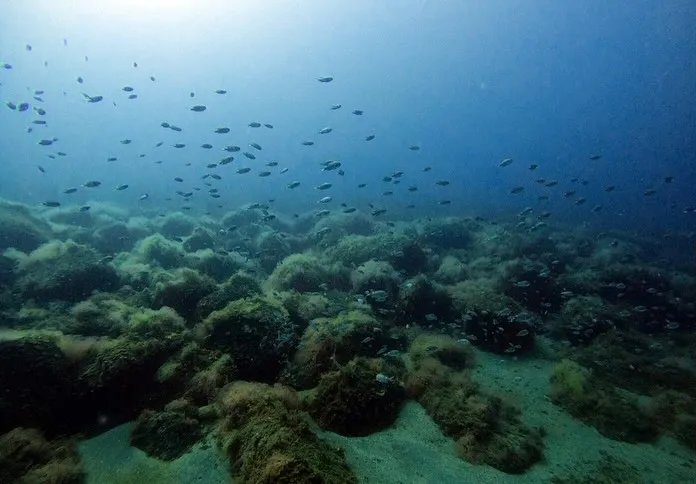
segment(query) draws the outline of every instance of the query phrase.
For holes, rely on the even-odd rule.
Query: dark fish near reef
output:
[[[86,212],[90,210],[91,208],[91,206],[81,206],[79,209],[80,212]]]
[[[86,188],[95,188],[100,186],[101,184],[101,182],[96,180],[92,180],[85,183],[82,186]]]
[[[59,202],[55,201],[45,201],[41,203],[43,206],[51,208],[59,207],[61,205]]]
[[[77,192],[79,190],[76,188],[68,188],[63,191],[63,194],[72,194]]]
[[[374,139],[375,139],[375,135],[369,135],[364,138],[365,141],[370,141]]]

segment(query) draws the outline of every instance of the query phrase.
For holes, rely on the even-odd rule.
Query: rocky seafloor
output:
[[[549,459],[548,425],[531,418],[525,400],[512,398],[485,378],[492,354],[531,374],[539,360],[549,364],[546,395],[555,408],[610,440],[644,446],[669,438],[688,452],[680,465],[696,470],[696,280],[691,266],[661,257],[658,243],[623,232],[550,227],[534,232],[516,230],[515,224],[472,218],[426,218],[410,221],[382,221],[360,213],[265,220],[261,211],[242,208],[218,218],[180,214],[133,214],[119,206],[95,204],[88,213],[65,208],[35,210],[22,204],[0,203],[0,482],[80,483],[88,477],[76,443],[133,420],[129,444],[162,461],[175,461],[205,440],[228,459],[231,478],[240,482],[362,482],[338,441],[323,434],[362,438],[392,429],[406,405],[420,405],[464,461],[512,475],[526,474]],[[553,482],[637,482],[627,463],[613,458],[588,477],[559,472]]]

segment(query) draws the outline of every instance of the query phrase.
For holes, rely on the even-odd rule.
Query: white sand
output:
[[[319,432],[320,436],[328,442],[344,449],[347,461],[362,483],[379,484],[458,483],[549,483],[551,476],[566,476],[570,473],[591,473],[597,463],[608,454],[636,468],[642,475],[641,483],[672,484],[696,482],[696,456],[667,436],[654,444],[627,444],[606,439],[594,429],[579,422],[551,403],[546,396],[553,363],[542,359],[522,359],[518,361],[478,352],[478,366],[474,377],[488,389],[521,407],[524,421],[531,426],[542,426],[547,430],[545,460],[522,475],[508,475],[486,465],[474,466],[455,455],[453,441],[442,434],[420,405],[414,402],[406,404],[396,424],[388,430],[364,438],[347,438],[328,432]],[[81,450],[88,474],[88,484],[173,483],[219,483],[230,482],[227,464],[214,445],[199,445],[190,453],[170,463],[160,462],[127,445],[131,425],[124,425],[82,444]]]

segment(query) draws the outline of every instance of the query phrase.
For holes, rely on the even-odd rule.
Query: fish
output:
[[[366,187],[367,184],[365,183],[361,183],[357,185],[358,188],[362,188]]]
[[[265,127],[269,129],[274,129],[274,125],[269,123],[264,123],[264,127]]]
[[[243,174],[247,173],[251,171],[251,168],[246,167],[242,167],[242,168],[237,169],[236,173],[239,174]]]
[[[334,160],[328,160],[326,161],[321,163],[322,167],[322,171],[332,171],[337,169],[341,167],[341,162]]]
[[[149,194],[148,193],[144,193],[137,199],[141,201],[148,199],[149,198]]]
[[[17,110],[21,112],[27,111],[29,108],[29,104],[24,102],[22,103],[21,103],[17,106]]]
[[[206,143],[201,145],[201,148],[206,149],[212,149],[213,147],[214,146],[208,143]]]
[[[59,202],[55,201],[45,201],[41,203],[43,204],[42,205],[46,207],[53,208],[61,206],[61,205]]]
[[[299,185],[300,187],[300,182],[298,181],[294,181],[290,183],[285,186],[289,189],[293,189],[298,187]]]
[[[356,115],[360,116],[358,115],[363,115],[364,111],[360,110],[356,110],[358,109],[352,111],[352,114]]]
[[[511,194],[519,194],[523,192],[524,192],[525,188],[522,186],[515,186],[517,187],[513,187],[510,191]]]
[[[602,156],[599,154],[593,154],[591,155],[590,155],[589,159],[595,161],[601,159]]]
[[[314,145],[314,143],[313,141],[305,140],[307,141],[303,141],[301,144],[305,146],[310,146]]]
[[[90,96],[86,94],[83,93],[83,95],[88,103],[95,103],[99,102],[103,100],[103,96],[100,95],[96,96]]]
[[[375,217],[378,216],[382,215],[388,211],[385,209],[375,209],[371,211],[371,215]]]
[[[500,167],[504,167],[508,166],[513,163],[513,159],[509,158],[506,158],[501,161],[498,166]]]
[[[653,188],[649,188],[649,189],[644,190],[643,195],[647,197],[649,197],[655,195],[657,192],[657,190]]]
[[[262,148],[258,143],[252,142],[253,143],[249,143],[249,145],[257,150],[262,150]]]
[[[120,143],[125,145],[133,143],[132,142],[132,140],[128,139],[123,139],[125,140],[121,140]]]
[[[178,149],[183,148],[186,146],[185,144],[181,143],[177,143],[171,146],[173,146],[173,147]]]
[[[218,94],[222,95],[227,93],[227,91],[223,89],[219,89],[214,91],[217,95]]]
[[[184,181],[181,177],[176,177],[175,176],[174,181],[181,183]]]
[[[269,171],[262,171],[258,173],[259,178],[260,177],[267,177],[271,175],[271,172]]]
[[[315,189],[320,190],[326,190],[332,187],[332,184],[327,182],[325,182],[315,187]]]
[[[51,139],[43,139],[38,142],[39,145],[44,146],[49,146],[59,140],[57,138],[53,138]]]
[[[121,191],[125,190],[130,186],[127,184],[120,184],[122,185],[118,185],[115,189],[115,191]]]
[[[171,127],[170,123],[166,122],[162,122],[161,121],[160,126],[167,129]]]
[[[233,162],[234,161],[234,157],[230,156],[223,158],[217,164],[223,166]]]
[[[72,194],[77,192],[78,190],[77,188],[71,187],[72,188],[68,188],[63,191],[63,194]]]
[[[257,128],[261,127],[261,123],[257,122],[251,122],[247,125],[252,128]]]
[[[134,99],[138,98],[138,95],[136,94],[132,94],[128,96],[128,99]]]
[[[170,125],[170,129],[177,132],[181,132],[182,130],[183,129],[179,127],[174,125]]]
[[[342,104],[335,104],[330,107],[330,110],[337,110],[341,108],[342,106]]]
[[[252,160],[256,159],[256,156],[254,154],[247,152],[243,152],[242,154],[247,158]]]
[[[539,165],[535,163],[533,163],[529,165],[528,169],[531,171],[533,171],[537,169]]]
[[[411,186],[406,189],[410,192],[416,192],[418,189],[418,187],[416,186]]]
[[[76,79],[78,83],[82,84],[84,81],[82,77],[77,77]]]
[[[323,204],[331,202],[334,199],[330,196],[327,196],[322,198],[317,202]]]
[[[556,180],[548,180],[550,181],[546,181],[542,184],[546,187],[552,187],[558,185],[558,181]]]
[[[82,206],[79,208],[79,212],[86,212],[90,210],[91,208],[91,206]]]
[[[206,110],[207,108],[207,106],[203,105],[195,105],[191,107],[190,110],[194,112],[202,112]]]
[[[223,147],[223,151],[232,152],[238,152],[242,149],[238,146],[234,145],[229,145],[224,148]]]
[[[450,205],[451,203],[451,201],[449,200],[442,200],[437,203],[440,205]]]
[[[230,128],[226,127],[220,127],[216,129],[215,128],[214,133],[219,134],[225,134],[230,132]]]
[[[45,109],[39,108],[34,107],[35,112],[39,115],[42,116],[44,116],[46,113]]]
[[[38,170],[42,173],[46,173],[46,171],[43,166],[39,165],[37,165]]]
[[[605,192],[610,192],[614,191],[616,187],[614,185],[610,185],[606,187],[605,188]]]
[[[100,186],[101,184],[101,182],[96,180],[90,180],[92,181],[88,181],[82,185],[83,187],[88,188],[95,188]]]
[[[278,166],[278,162],[274,161],[273,161],[266,163],[265,166],[270,167],[274,167]]]
[[[333,81],[334,78],[329,76],[321,76],[323,77],[318,77],[317,80],[318,81],[321,83],[328,83],[332,81]]]
[[[410,145],[408,149],[412,151],[419,151],[421,149],[419,145]]]
[[[331,132],[332,132],[333,129],[329,127],[324,127],[317,132],[320,134],[327,134]]]
[[[446,186],[450,184],[451,183],[447,180],[437,180],[435,183],[436,185],[441,186]]]
[[[124,86],[123,88],[122,86],[122,91],[126,92],[130,92],[134,91],[134,88],[130,86]]]
[[[374,139],[375,139],[375,135],[369,135],[364,138],[365,141],[370,141]]]
[[[290,170],[286,167],[280,170],[280,174],[283,174],[288,172]]]
[[[344,209],[342,212],[346,214],[354,213],[357,209],[353,207],[351,207]]]

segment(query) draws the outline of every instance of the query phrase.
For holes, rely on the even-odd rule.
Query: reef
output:
[[[538,372],[533,360],[554,368],[547,385],[536,391],[561,409],[557,413],[592,426],[606,439],[648,445],[667,435],[689,452],[696,450],[696,278],[689,263],[659,259],[656,244],[616,231],[594,235],[589,229],[527,228],[517,223],[468,218],[384,219],[360,213],[272,217],[268,207],[239,209],[221,216],[139,213],[97,202],[85,213],[66,207],[36,210],[27,206],[2,202],[0,206],[0,437],[0,482],[82,482],[84,475],[71,438],[98,433],[123,422],[135,421],[130,443],[158,459],[175,460],[212,435],[229,458],[234,478],[246,482],[358,482],[341,451],[317,435],[367,436],[393,427],[408,399],[421,405],[466,461],[512,474],[523,474],[545,457],[545,429],[532,426],[531,409],[511,402],[491,384],[490,361],[511,362],[522,371]],[[624,464],[609,460],[597,463],[597,474],[611,480]],[[554,476],[555,482],[587,482],[572,474]]]

